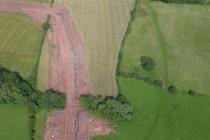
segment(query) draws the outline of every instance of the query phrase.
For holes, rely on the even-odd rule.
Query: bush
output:
[[[45,22],[46,23],[43,23],[42,27],[44,31],[47,31],[49,28],[49,23]]]
[[[155,67],[155,63],[152,58],[151,58],[147,56],[142,56],[140,59],[141,64],[144,70],[145,69],[146,71],[150,71]]]
[[[196,92],[193,90],[189,90],[188,93],[191,97],[192,96],[196,95]]]
[[[47,19],[47,21],[42,24],[42,28],[44,31],[48,31],[48,30],[50,26],[50,22],[49,24],[50,20],[50,16],[48,16]]]
[[[176,87],[172,85],[168,87],[168,91],[171,93],[176,93],[177,91]]]
[[[66,103],[66,96],[62,93],[59,92],[52,89],[47,89],[49,90],[46,90],[40,98],[38,102],[39,102],[39,105],[44,107],[51,108],[64,108]]]
[[[85,107],[87,109],[98,113],[104,117],[111,120],[115,121],[120,120],[129,120],[132,118],[133,114],[133,107],[131,106],[123,95],[118,95],[116,98],[111,96],[107,97],[97,96],[97,97],[90,95],[86,96],[81,96],[80,99],[81,106]]]

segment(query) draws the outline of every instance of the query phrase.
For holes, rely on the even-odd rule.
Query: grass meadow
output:
[[[4,14],[0,14],[0,64],[10,70],[19,72],[23,77],[27,79],[31,76],[31,74],[35,68],[33,67],[36,65],[37,57],[38,57],[40,52],[39,51],[42,44],[43,32],[39,25],[31,22],[31,21],[26,19],[19,16]]]
[[[126,97],[130,103],[134,106],[135,112],[134,118],[130,121],[118,122],[117,131],[112,134],[108,136],[100,137],[95,137],[91,139],[96,140],[170,140],[205,140],[210,139],[210,135],[209,131],[210,127],[209,123],[210,121],[210,97],[202,96],[193,97],[182,93],[172,94],[165,92],[158,88],[146,83],[142,81],[130,79],[123,78],[119,78],[119,86],[122,92]]]
[[[3,140],[30,140],[28,118],[28,112],[26,107],[14,105],[0,105],[0,139]]]
[[[43,136],[44,130],[45,122],[47,115],[47,110],[41,109],[43,110],[38,111],[36,115],[36,122],[35,129],[36,131],[35,136],[35,140],[43,140]]]
[[[43,46],[41,54],[40,59],[38,70],[37,79],[37,86],[39,90],[43,91],[49,88],[48,84],[49,82],[49,70],[50,54],[50,44],[46,43],[48,42],[46,40]]]
[[[126,30],[130,17],[130,12],[134,4],[134,0],[56,0],[56,3],[66,5],[70,6],[69,7],[75,23],[80,34],[87,48],[88,54],[88,65],[90,78],[93,89],[95,94],[108,95],[114,95],[118,94],[118,91],[116,83],[116,70],[118,54],[121,44],[122,39]]]
[[[136,72],[140,75],[148,77],[154,80],[159,79],[163,81],[168,85],[172,84],[177,86],[178,90],[187,90],[191,89],[203,94],[210,95],[210,75],[209,71],[210,67],[210,40],[209,42],[210,34],[210,20],[209,16],[210,12],[210,6],[196,5],[165,4],[160,2],[153,2],[138,0],[135,17],[133,21],[131,21],[130,32],[126,37],[124,44],[121,51],[123,55],[120,70],[126,72]],[[155,69],[149,72],[144,71],[140,65],[140,56],[150,56],[156,63]]]

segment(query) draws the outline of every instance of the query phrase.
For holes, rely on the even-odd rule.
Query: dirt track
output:
[[[51,44],[55,45],[56,47],[52,49],[52,53],[50,57],[49,87],[53,88],[66,93],[67,99],[67,103],[65,111],[59,111],[50,113],[46,124],[45,131],[44,140],[85,140],[90,139],[91,136],[96,135],[102,135],[110,133],[111,130],[107,127],[108,123],[102,120],[97,120],[91,117],[85,110],[80,108],[79,103],[79,99],[80,95],[85,94],[91,93],[91,91],[88,79],[87,67],[86,60],[87,62],[86,50],[83,44],[74,24],[71,16],[69,12],[66,8],[60,7],[54,7],[52,8],[44,4],[40,4],[12,3],[6,2],[8,3],[0,3],[0,11],[13,12],[19,12],[24,13],[31,17],[35,20],[40,22],[44,22],[49,14],[52,18],[52,32],[47,33]]]

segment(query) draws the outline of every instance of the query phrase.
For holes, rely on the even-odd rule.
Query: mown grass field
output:
[[[88,53],[88,61],[89,73],[92,86],[94,90],[94,94],[109,95],[116,95],[118,92],[116,82],[116,75],[115,77],[117,63],[118,53],[121,43],[123,37],[130,17],[130,12],[133,7],[134,0],[56,0],[56,3],[66,5],[70,6],[69,7],[75,23],[80,34],[84,42],[87,47]]]
[[[3,140],[29,140],[30,138],[29,131],[28,116],[28,112],[26,107],[14,105],[0,105],[0,139]]]
[[[142,81],[135,80],[123,78],[119,78],[119,86],[124,96],[126,96],[130,103],[134,106],[135,112],[134,118],[130,121],[119,122],[118,124],[117,131],[109,136],[101,137],[96,137],[92,140],[205,140],[210,139],[210,135],[209,131],[210,127],[209,121],[210,123],[210,97],[202,96],[191,96],[182,93],[172,94],[165,92],[158,88],[146,83]]]
[[[159,79],[163,81],[168,85],[172,84],[176,85],[179,90],[187,90],[192,89],[198,92],[198,93],[210,95],[210,72],[209,74],[210,66],[210,40],[209,42],[210,34],[210,20],[209,16],[210,12],[210,6],[198,5],[188,5],[166,4],[159,2],[153,2],[138,0],[136,11],[136,15],[130,26],[130,33],[126,37],[126,39],[122,49],[123,58],[121,62],[120,70],[126,72],[136,72],[143,76],[149,77],[152,79]],[[140,65],[140,56],[150,56],[156,62],[156,66],[154,70],[150,72],[145,72]]]
[[[31,22],[31,21],[26,19],[19,16],[3,14],[0,14],[0,64],[10,70],[19,72],[24,78],[29,78],[31,75],[32,71],[36,69],[37,68],[34,68],[37,62],[37,56],[38,58],[40,52],[39,51],[42,44],[43,32],[39,25]]]

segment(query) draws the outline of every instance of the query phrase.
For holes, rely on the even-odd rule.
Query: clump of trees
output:
[[[3,104],[9,103],[12,104],[17,104],[28,105],[33,104],[39,107],[56,108],[64,108],[66,100],[66,99],[65,95],[57,91],[55,91],[52,89],[47,90],[44,92],[42,92],[33,88],[32,87],[30,83],[29,83],[20,76],[19,73],[15,72],[12,72],[0,66],[0,103]]]
[[[141,56],[140,61],[143,68],[144,69],[147,71],[152,71],[150,70],[154,69],[155,65],[155,63],[153,59],[147,56]]]
[[[127,100],[124,96],[120,94],[116,97],[112,97],[110,96],[106,97],[89,95],[83,96],[80,97],[80,101],[81,105],[82,106],[89,110],[99,114],[104,117],[113,121],[125,120],[129,120],[132,118],[134,111],[133,107],[129,104]]]

